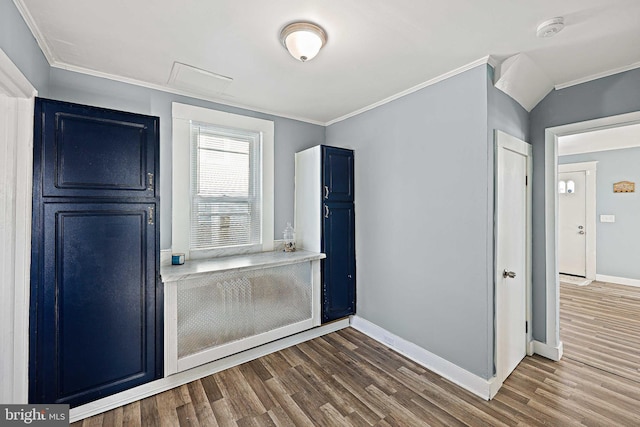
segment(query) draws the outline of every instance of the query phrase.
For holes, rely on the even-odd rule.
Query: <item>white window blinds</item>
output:
[[[191,232],[190,247],[192,251],[231,247],[261,245],[262,206],[261,171],[261,133],[241,131],[192,122],[191,127],[192,148],[191,153]]]

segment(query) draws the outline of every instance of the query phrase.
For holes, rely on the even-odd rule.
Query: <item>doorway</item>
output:
[[[640,124],[640,112],[634,112],[625,114],[547,128],[545,132],[545,144],[547,148],[545,152],[545,255],[546,309],[546,334],[545,355],[554,360],[561,360],[563,346],[560,339],[559,308],[559,274],[557,253],[558,219],[558,141],[560,137],[629,125]]]
[[[589,280],[595,280],[596,270],[596,187],[597,160],[592,162],[564,163],[558,165],[558,208],[559,212],[558,235],[558,268],[560,274],[576,276]],[[559,150],[562,155],[562,138]]]

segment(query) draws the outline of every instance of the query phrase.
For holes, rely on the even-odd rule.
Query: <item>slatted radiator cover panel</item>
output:
[[[214,350],[226,347],[230,344],[304,322],[312,322],[313,310],[312,272],[310,262],[244,271],[225,271],[201,277],[180,281],[177,291],[177,354],[179,361],[207,351],[214,357],[224,357],[228,351],[216,352]]]

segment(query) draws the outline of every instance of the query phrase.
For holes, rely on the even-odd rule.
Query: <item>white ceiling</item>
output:
[[[640,124],[632,124],[630,125],[623,125],[618,127],[608,128],[558,137],[558,155],[560,156],[587,153],[629,148],[640,147]]]
[[[175,61],[233,78],[222,94],[200,93],[195,96],[322,124],[330,123],[414,87],[489,56],[499,61],[518,53],[526,53],[548,76],[555,85],[564,85],[593,76],[640,66],[640,1],[634,0],[306,0],[156,0],[152,1],[14,0],[18,6],[52,66],[133,82],[169,91],[179,91],[167,85]],[[316,58],[306,64],[294,60],[280,44],[279,33],[282,27],[295,20],[307,20],[321,25],[328,33],[328,42]],[[538,39],[534,34],[539,23],[555,16],[565,17],[566,28],[552,39]]]

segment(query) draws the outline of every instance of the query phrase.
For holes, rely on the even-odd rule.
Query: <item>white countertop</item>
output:
[[[322,253],[318,253],[300,250],[292,252],[276,251],[247,254],[199,260],[191,260],[187,261],[182,265],[171,265],[161,266],[161,275],[163,283],[173,282],[189,278],[193,278],[221,271],[248,270],[291,264],[308,261],[320,260],[327,256]]]

